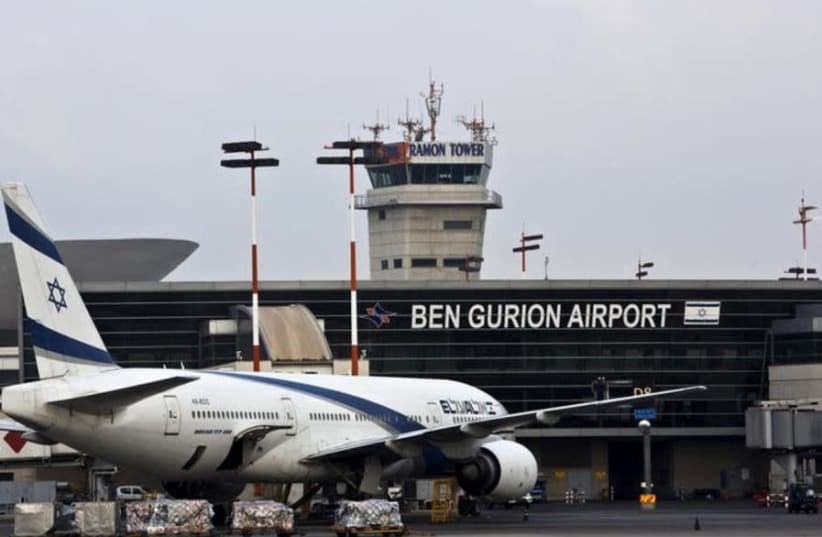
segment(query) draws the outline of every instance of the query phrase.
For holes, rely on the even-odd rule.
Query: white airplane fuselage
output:
[[[340,475],[334,464],[303,462],[304,457],[333,446],[443,425],[457,424],[507,413],[502,405],[482,390],[455,381],[393,378],[153,369],[116,369],[93,375],[69,376],[8,387],[3,390],[3,409],[8,415],[42,432],[43,436],[124,467],[135,468],[167,480],[198,480],[292,482],[333,480]],[[125,386],[158,381],[181,375],[195,380],[120,407],[85,409],[53,402],[101,392],[119,384]],[[258,441],[248,444],[241,458],[243,464],[225,464],[236,438],[258,429],[266,431]]]

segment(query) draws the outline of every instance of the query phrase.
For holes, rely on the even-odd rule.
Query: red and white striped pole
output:
[[[358,347],[357,304],[357,285],[356,262],[355,208],[354,185],[354,149],[353,144],[349,147],[349,214],[350,236],[350,301],[351,335],[351,376],[358,376],[358,367],[359,351]]]
[[[368,151],[382,145],[380,142],[363,142],[352,139],[344,141],[336,141],[324,147],[328,149],[348,149],[348,157],[317,157],[316,162],[323,165],[347,165],[349,169],[349,217],[350,239],[349,249],[350,255],[350,319],[351,341],[351,367],[350,374],[355,376],[359,374],[359,345],[358,340],[357,289],[355,216],[354,164],[386,163],[383,157],[376,156]],[[363,149],[367,153],[362,159],[354,157],[354,151]]]
[[[254,151],[250,151],[251,163],[251,252],[252,274],[252,347],[253,371],[260,372],[260,353],[259,330],[259,301],[257,253],[257,233],[256,210],[256,193],[255,156]]]
[[[246,153],[250,154],[250,159],[233,159],[221,160],[221,166],[229,168],[250,168],[251,176],[251,253],[252,279],[251,283],[252,291],[252,345],[253,371],[260,371],[259,311],[259,298],[258,271],[256,205],[256,167],[275,167],[279,165],[278,159],[272,158],[256,158],[255,152],[269,149],[256,141],[244,141],[242,142],[231,142],[222,144],[222,148],[225,153]]]

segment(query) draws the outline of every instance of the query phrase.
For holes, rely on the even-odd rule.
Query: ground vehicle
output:
[[[533,497],[530,491],[518,499],[512,499],[500,504],[501,503],[487,502],[487,508],[492,509],[497,505],[503,505],[505,509],[510,509],[516,505],[525,506],[530,506],[533,502]]]
[[[760,507],[771,507],[776,506],[781,507],[786,506],[787,499],[787,495],[785,491],[777,492],[772,492],[765,489],[761,489],[754,492],[752,496]]]
[[[135,485],[125,485],[116,487],[116,499],[123,501],[137,501],[145,499],[149,494],[141,486]]]
[[[530,492],[533,501],[545,501],[546,480],[541,478],[537,480],[534,486]]]
[[[811,513],[818,513],[818,504],[816,495],[814,490],[806,485],[793,484],[789,487],[786,506],[789,513],[798,513],[802,512]]]

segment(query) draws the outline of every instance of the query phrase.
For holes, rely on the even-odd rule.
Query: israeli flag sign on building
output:
[[[721,302],[717,301],[688,301],[685,303],[684,318],[684,325],[719,325],[720,315],[720,310]]]

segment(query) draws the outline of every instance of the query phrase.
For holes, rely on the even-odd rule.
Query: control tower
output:
[[[406,130],[403,142],[379,144],[366,152],[366,160],[381,162],[366,165],[372,188],[355,199],[355,208],[368,211],[370,262],[370,277],[375,280],[443,280],[478,279],[481,267],[486,210],[503,208],[500,194],[485,188],[492,165],[494,140],[489,138],[490,127],[486,126],[484,118],[457,118],[472,134],[468,141],[439,141],[436,136],[437,119],[439,115],[443,88],[432,81],[425,99],[430,124],[426,129],[421,122],[409,119],[398,121]],[[386,126],[378,123],[365,127],[373,132],[375,140]]]

